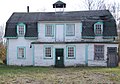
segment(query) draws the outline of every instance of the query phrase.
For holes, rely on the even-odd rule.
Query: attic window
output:
[[[17,32],[18,36],[24,36],[25,34],[25,24],[21,23],[17,25]]]
[[[103,23],[102,22],[98,22],[94,24],[94,32],[96,36],[101,36],[103,32]]]

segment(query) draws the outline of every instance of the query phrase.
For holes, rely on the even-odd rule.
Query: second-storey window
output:
[[[102,27],[101,29],[102,25],[101,24],[97,24],[95,25],[96,29],[95,34],[98,35],[102,35]]]
[[[25,34],[25,25],[22,23],[17,25],[17,30],[18,36],[24,36]]]
[[[75,24],[66,24],[66,36],[74,36],[75,34]]]
[[[98,22],[94,24],[94,32],[96,36],[101,36],[103,33],[103,23],[102,22]]]
[[[54,35],[54,32],[53,25],[49,24],[47,24],[45,28],[45,36],[50,36],[50,37]]]

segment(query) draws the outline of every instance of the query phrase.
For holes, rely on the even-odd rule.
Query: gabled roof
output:
[[[96,16],[99,21],[100,19],[100,17],[104,17],[105,16],[109,18],[109,19],[112,18],[113,18],[108,10],[93,10],[91,11],[78,11],[64,12],[54,13],[56,12],[36,12],[22,13],[18,13],[20,12],[16,13],[16,12],[12,14],[12,15],[7,22],[11,22],[9,23],[14,22],[31,22],[46,21],[74,21],[81,20],[79,21],[84,20],[91,20],[92,17],[94,19]]]
[[[56,13],[54,12],[37,12],[21,13],[23,12],[19,13],[20,12],[16,13],[16,12],[12,14],[10,18],[9,19],[6,24],[5,37],[10,37],[15,36],[16,38],[17,34],[15,33],[16,29],[16,25],[21,22],[27,25],[27,29],[28,29],[25,35],[27,37],[31,36],[36,37],[38,36],[37,27],[37,22],[40,21],[78,21],[82,22],[83,26],[83,29],[82,36],[94,36],[93,25],[95,23],[99,21],[103,21],[105,23],[104,28],[105,31],[103,33],[104,36],[117,36],[117,31],[115,21],[113,17],[109,11],[107,10],[93,10],[89,11],[79,11],[63,12]],[[11,32],[12,29],[15,32]],[[108,29],[109,27],[109,32],[107,31]],[[110,23],[111,25],[109,25]],[[111,23],[112,21],[112,24]]]

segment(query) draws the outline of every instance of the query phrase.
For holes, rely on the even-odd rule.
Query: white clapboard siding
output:
[[[28,65],[33,65],[32,49],[31,47],[30,49],[30,45],[31,41],[29,40],[24,39],[23,37],[19,37],[18,39],[9,39],[8,43],[8,47],[7,52],[8,50],[7,55],[8,65],[21,65],[19,66],[23,65],[24,66],[25,65],[30,66]],[[26,56],[25,54],[26,58],[24,59],[18,59],[17,56],[17,47],[25,47],[26,49]]]
[[[86,64],[86,60],[85,56],[86,57],[85,55],[86,51],[85,46],[88,45],[88,59],[87,57],[88,61],[88,66],[107,66],[106,59],[107,59],[107,47],[113,46],[111,47],[117,47],[117,44],[101,44],[105,46],[104,58],[105,60],[103,61],[98,61],[94,60],[94,44],[44,44],[45,45],[41,44],[36,44],[35,43],[34,48],[35,52],[34,50],[35,56],[34,54],[35,60],[34,59],[35,63],[35,66],[54,66],[55,64],[55,49],[58,48],[63,48],[64,50],[64,65],[67,66],[73,66],[80,65],[84,65]],[[68,59],[66,55],[66,46],[70,45],[68,46],[72,45],[72,46],[74,45],[76,48],[75,59]],[[53,50],[52,55],[53,53],[53,55],[52,59],[44,59],[44,46],[52,46]],[[98,45],[100,45],[99,43]]]
[[[61,39],[63,36],[63,41],[70,41],[68,42],[73,41],[81,41],[81,35],[82,27],[82,23],[80,22],[76,22],[72,23],[71,24],[75,24],[75,36],[66,36],[66,24],[70,24],[71,23],[66,23],[67,22],[58,23],[50,23],[42,22],[44,23],[39,22],[38,25],[38,26],[39,40],[43,42],[53,42],[58,41],[58,35],[62,34],[61,37],[62,35]],[[45,34],[45,26],[46,24],[50,24],[54,25],[54,36],[50,37],[46,37]],[[62,26],[63,28],[63,30],[59,29],[58,31],[57,28],[58,26]]]

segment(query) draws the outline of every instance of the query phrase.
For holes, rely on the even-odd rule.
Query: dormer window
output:
[[[102,22],[98,22],[94,24],[94,32],[96,36],[101,36],[103,33],[103,23]]]
[[[24,36],[25,34],[25,24],[21,23],[17,25],[17,32],[18,36]]]

